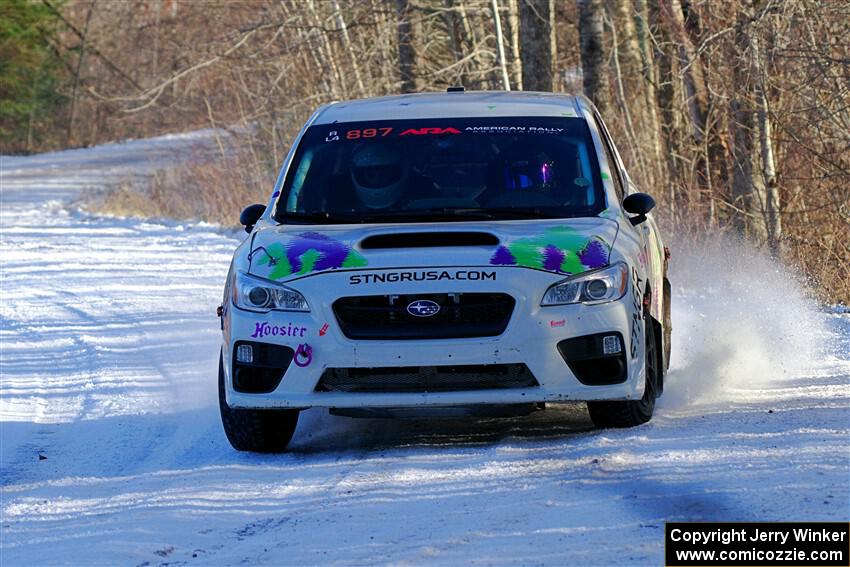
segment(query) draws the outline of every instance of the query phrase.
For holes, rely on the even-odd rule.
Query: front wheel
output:
[[[652,321],[649,315],[645,313],[645,378],[646,382],[643,397],[639,400],[615,401],[588,401],[587,405],[592,422],[599,428],[629,428],[648,422],[652,417],[657,396],[656,387],[659,370],[658,365],[657,346]]]
[[[218,383],[219,405],[222,423],[227,439],[235,450],[268,453],[281,452],[285,450],[295,431],[299,414],[298,410],[279,409],[265,410],[243,409],[231,408],[226,402],[223,365],[220,357]]]

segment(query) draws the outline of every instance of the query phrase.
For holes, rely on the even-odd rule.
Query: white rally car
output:
[[[423,414],[513,415],[542,407],[546,402],[587,401],[591,419],[600,427],[629,427],[649,421],[662,386],[670,347],[669,300],[665,251],[652,216],[653,198],[635,189],[598,113],[586,98],[540,93],[454,92],[408,95],[335,103],[318,109],[302,129],[284,163],[268,204],[247,207],[240,218],[250,235],[235,251],[220,312],[223,333],[219,385],[221,415],[227,438],[237,450],[282,451],[291,438],[301,409],[324,406],[336,414],[383,416]]]

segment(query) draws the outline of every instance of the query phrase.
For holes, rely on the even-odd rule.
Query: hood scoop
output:
[[[457,231],[455,232],[405,232],[373,235],[363,239],[360,243],[360,248],[364,250],[377,249],[418,248],[433,247],[499,246],[500,242],[496,236],[490,233],[482,232]]]

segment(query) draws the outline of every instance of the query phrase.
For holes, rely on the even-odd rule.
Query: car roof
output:
[[[418,93],[345,101],[332,103],[321,109],[312,124],[327,124],[362,121],[405,119],[479,117],[517,117],[528,116],[569,117],[581,115],[581,104],[586,101],[580,96],[550,93],[511,91],[474,91],[465,92]]]

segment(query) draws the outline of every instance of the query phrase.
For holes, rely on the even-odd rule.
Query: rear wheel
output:
[[[223,365],[220,358],[218,382],[219,404],[222,423],[227,438],[233,448],[242,451],[248,451],[268,453],[281,452],[286,448],[294,433],[297,423],[299,411],[286,409],[260,410],[231,408],[226,402]]]
[[[643,397],[639,400],[613,401],[588,401],[587,405],[592,422],[599,428],[624,428],[633,427],[648,422],[652,417],[655,405],[657,377],[660,370],[658,366],[658,353],[652,319],[645,312],[645,359],[646,369],[645,376],[646,382]]]

